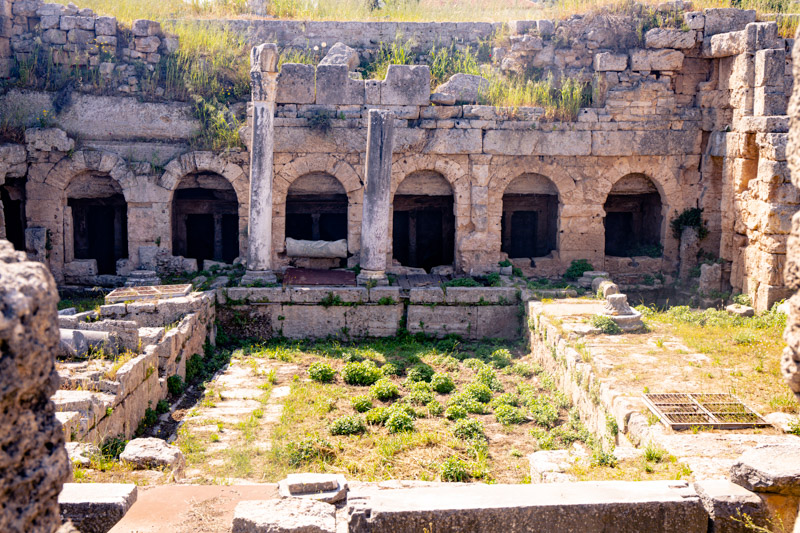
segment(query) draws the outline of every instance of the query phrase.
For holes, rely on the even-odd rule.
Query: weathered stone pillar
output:
[[[263,44],[252,49],[251,58],[251,73],[253,108],[252,141],[250,173],[250,196],[249,229],[247,272],[242,279],[242,284],[247,285],[259,282],[264,283],[272,283],[276,281],[276,277],[272,270],[272,212],[274,131],[275,100],[277,83],[279,54],[276,44]]]
[[[394,116],[386,110],[369,110],[368,138],[366,157],[366,184],[363,205],[360,260],[361,271],[358,277],[358,283],[364,285],[371,283],[382,285],[388,284],[386,273],[387,256],[389,247],[389,227],[392,159],[394,126]]]

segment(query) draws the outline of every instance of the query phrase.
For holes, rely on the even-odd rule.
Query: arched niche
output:
[[[199,265],[201,261],[210,260],[227,263],[231,263],[240,255],[239,244],[239,208],[236,191],[226,178],[214,172],[198,171],[186,175],[181,178],[173,194],[172,207],[172,238],[173,254],[198,260]]]
[[[556,249],[557,243],[559,197],[555,184],[545,176],[534,173],[527,173],[519,176],[509,183],[503,195],[503,208],[501,224],[501,250],[512,258],[530,258],[546,256]]]
[[[334,241],[348,238],[348,198],[346,190],[337,178],[325,172],[313,172],[299,177],[290,184],[286,198],[286,237],[301,240],[324,241]]]
[[[7,240],[11,242],[15,249],[21,251],[25,249],[24,234],[26,226],[25,205],[25,182],[24,178],[6,178],[5,182],[0,185],[0,214],[3,231]]]
[[[107,173],[99,171],[85,171],[71,178],[65,190],[67,205],[67,220],[70,221],[72,252],[73,259],[93,259],[97,262],[97,274],[116,274],[116,261],[128,256],[127,204],[120,184]]]
[[[605,231],[605,252],[606,256],[627,257],[641,255],[660,255],[663,248],[661,240],[663,219],[662,212],[662,198],[653,181],[644,174],[636,173],[624,176],[613,185],[604,205],[605,217],[604,221]]]
[[[408,175],[399,185],[395,193],[393,203],[393,257],[405,266],[423,268],[429,271],[436,266],[453,264],[454,258],[455,232],[454,198],[452,188],[448,181],[437,171],[421,170]]]

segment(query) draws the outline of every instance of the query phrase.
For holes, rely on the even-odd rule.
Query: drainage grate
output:
[[[743,404],[739,398],[730,394],[719,394],[667,393],[665,394],[644,394],[644,399],[649,408],[659,417],[664,424],[676,430],[689,429],[693,427],[724,429],[743,429],[770,425],[760,415]]]

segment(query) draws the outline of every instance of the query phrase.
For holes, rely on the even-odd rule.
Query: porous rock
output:
[[[126,445],[125,449],[120,456],[120,460],[142,469],[153,468],[168,467],[174,471],[181,472],[185,465],[184,457],[180,449],[175,446],[167,444],[164,440],[156,438],[138,438],[132,440]]]
[[[332,533],[336,532],[335,506],[318,501],[292,498],[293,499],[277,499],[262,501],[244,501],[239,503],[235,509],[232,529],[232,533]]]
[[[4,412],[0,422],[0,531],[11,533],[56,530],[61,524],[57,499],[63,483],[69,476],[69,467],[62,428],[56,421],[54,404],[49,398],[57,390],[58,378],[54,364],[54,354],[59,341],[56,304],[58,299],[54,281],[45,265],[27,261],[24,254],[14,251],[10,243],[0,239],[0,369],[0,412]]]
[[[477,103],[483,91],[487,90],[490,84],[486,78],[476,75],[459,73],[454,75],[445,83],[439,86],[435,89],[435,93],[450,95],[454,97],[456,102],[467,103]]]
[[[778,493],[788,495],[800,495],[800,444],[796,445],[763,445],[745,451],[736,461],[731,468],[730,475],[732,481],[752,491],[761,492]]]

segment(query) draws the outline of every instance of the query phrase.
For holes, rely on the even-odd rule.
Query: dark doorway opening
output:
[[[436,266],[453,264],[454,256],[454,244],[455,222],[452,197],[418,196],[395,196],[394,202],[393,231],[393,246],[394,256],[402,265],[429,270]]]
[[[538,174],[523,174],[510,183],[503,196],[501,228],[501,250],[511,258],[530,258],[546,256],[557,248],[558,207],[559,203],[557,190],[554,184],[546,177]]]
[[[67,204],[72,213],[73,255],[75,259],[92,259],[96,261],[98,274],[116,274],[116,261],[128,257],[127,204],[118,183],[105,173],[86,172],[72,178],[66,190]]]
[[[80,199],[68,199],[68,206],[72,209],[74,244],[74,258],[79,259],[96,259],[98,274],[116,274],[116,261],[127,256],[127,206],[123,196],[119,194],[104,198]]]
[[[174,194],[173,203],[173,254],[195,259],[200,263],[206,259],[231,264],[239,255],[239,230],[238,201],[234,189],[226,179],[218,174],[202,172],[188,175],[183,178]]]
[[[617,182],[608,197],[604,206],[605,214],[605,255],[618,257],[645,256],[659,257],[662,253],[661,233],[662,227],[662,205],[660,195],[651,181],[642,174],[632,174]]]
[[[25,241],[24,234],[26,226],[25,207],[25,189],[24,180],[11,179],[7,179],[5,185],[0,186],[0,202],[2,202],[6,239],[10,241],[16,250],[24,251],[25,247]]]
[[[288,191],[286,203],[286,237],[298,240],[325,241],[334,241],[348,238],[348,199],[343,186],[335,177],[324,173],[313,173],[302,176],[293,182]]]

